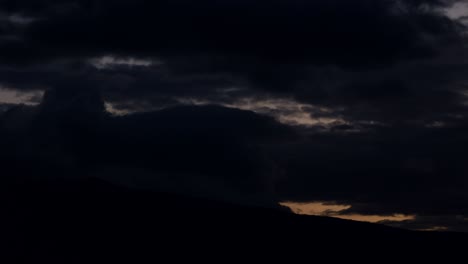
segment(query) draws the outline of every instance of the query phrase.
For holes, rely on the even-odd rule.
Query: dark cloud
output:
[[[42,18],[31,25],[23,35],[25,44],[33,43],[33,51],[37,51],[39,56],[62,56],[111,53],[170,55],[211,54],[260,58],[267,61],[333,63],[356,65],[379,64],[397,59],[424,56],[436,52],[437,45],[457,38],[456,23],[431,9],[446,3],[441,1],[377,1],[361,0],[353,3],[346,1],[280,1],[204,1],[200,2],[184,1],[155,1],[150,3],[142,1],[58,1],[54,3],[32,4],[22,0],[13,7],[8,3],[2,4],[8,9]],[[21,55],[3,52],[4,55]],[[26,47],[19,45],[18,51]]]
[[[358,70],[380,68],[411,59],[433,57],[455,47],[460,50],[462,26],[443,15],[439,8],[451,5],[455,1],[375,1],[361,0],[357,2],[336,0],[332,1],[220,1],[193,2],[189,1],[157,1],[150,3],[139,1],[54,1],[40,4],[27,1],[13,2],[7,1],[2,4],[7,12],[39,18],[25,29],[17,31],[17,39],[3,42],[2,55],[4,61],[15,63],[28,61],[42,64],[39,72],[17,72],[18,77],[24,74],[37,78],[30,78],[31,82],[41,82],[50,75],[60,76],[57,71],[45,72],[42,68],[45,61],[91,58],[105,55],[147,57],[162,61],[165,66],[135,71],[113,71],[111,78],[106,78],[106,74],[72,73],[80,80],[89,80],[91,75],[98,83],[86,83],[97,86],[107,79],[112,90],[122,92],[124,98],[135,96],[140,100],[153,92],[152,100],[159,101],[161,97],[188,96],[204,97],[210,95],[218,99],[217,91],[225,86],[241,85],[258,90],[293,95],[300,100],[322,104],[343,104],[347,107],[366,101],[381,102],[376,97],[385,98],[390,105],[401,103],[413,105],[412,99],[401,102],[400,98],[421,96],[421,92],[405,86],[424,86],[424,82],[407,84],[404,76],[383,76],[378,80],[379,72],[365,71],[352,78],[351,83],[343,82],[340,87],[331,87],[326,78],[344,78],[340,75],[328,74],[322,77],[323,69],[310,69],[310,65],[336,65],[350,75],[349,69]],[[452,103],[450,91],[442,91],[444,98],[436,97],[446,105]],[[70,69],[66,69],[64,79],[71,79]],[[360,80],[365,75],[375,76],[370,80]],[[364,105],[363,112],[376,105]],[[5,71],[4,75],[11,76],[11,71]]]
[[[1,71],[2,82],[9,82],[15,87],[59,87],[70,85],[104,87],[104,95],[126,107],[141,108],[175,103],[174,97],[208,97],[214,101],[225,99],[221,90],[234,87],[249,88],[250,95],[264,92],[295,97],[299,101],[345,109],[349,119],[384,119],[390,123],[402,118],[421,119],[434,113],[453,114],[460,96],[453,83],[465,81],[466,71],[462,32],[463,26],[445,16],[440,9],[456,1],[335,1],[205,1],[201,2],[181,1],[157,1],[150,3],[138,1],[55,1],[38,4],[27,1],[3,2],[5,12],[38,19],[16,31],[15,38],[2,41],[2,60],[14,63],[37,62],[40,66],[15,67],[9,66]],[[105,55],[139,57],[161,62],[151,67],[119,67],[101,71],[82,65],[90,59]],[[447,50],[458,50],[457,54],[447,55]],[[440,61],[452,55],[449,64]],[[419,64],[407,61],[420,60]],[[24,75],[30,76],[25,83]],[[49,66],[43,67],[48,60]]]

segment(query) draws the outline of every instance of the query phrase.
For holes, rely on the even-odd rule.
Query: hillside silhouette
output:
[[[466,234],[456,233],[407,231],[379,225],[322,217],[294,215],[286,209],[244,206],[197,197],[145,191],[136,191],[95,179],[74,181],[37,182],[10,186],[9,191],[2,192],[2,199],[7,205],[5,214],[7,234],[1,237],[8,242],[5,251],[19,262],[82,263],[152,263],[166,260],[175,261],[207,261],[211,262],[287,260],[302,259],[316,260],[325,259],[332,263],[345,260],[358,259],[362,262],[376,263],[413,259],[420,261],[432,260],[442,257],[446,260],[463,257],[468,238]]]

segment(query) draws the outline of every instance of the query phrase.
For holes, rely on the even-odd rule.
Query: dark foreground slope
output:
[[[405,262],[409,259],[424,261],[439,259],[451,264],[455,259],[465,260],[465,249],[468,245],[468,238],[465,234],[449,233],[414,232],[370,224],[327,218],[294,215],[286,211],[272,209],[247,207],[184,196],[128,190],[95,180],[77,182],[61,182],[20,185],[2,190],[3,215],[2,241],[6,243],[2,246],[3,256],[13,257],[7,263],[52,263],[158,263],[191,262],[206,261],[222,263],[232,260],[263,263],[270,260],[303,261],[310,263],[337,263],[342,261],[376,263]]]

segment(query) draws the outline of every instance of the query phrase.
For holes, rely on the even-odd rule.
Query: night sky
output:
[[[204,0],[50,0],[46,1],[0,0],[0,174],[3,181],[95,177],[134,188],[194,194],[246,204],[269,206],[283,205],[300,214],[323,215],[384,224],[416,230],[468,231],[468,3],[455,0]]]

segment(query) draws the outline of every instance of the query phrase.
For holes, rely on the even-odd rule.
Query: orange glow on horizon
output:
[[[350,214],[341,214],[339,213],[352,207],[351,205],[344,205],[321,202],[310,202],[306,203],[290,202],[281,202],[280,205],[285,206],[291,209],[294,213],[303,215],[307,215],[324,216],[364,222],[377,223],[384,221],[394,221],[399,222],[407,220],[414,220],[416,216],[412,215],[397,214],[391,215],[372,215]]]

